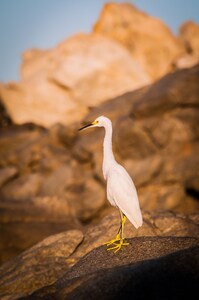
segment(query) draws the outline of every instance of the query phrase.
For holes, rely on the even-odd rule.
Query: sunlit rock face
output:
[[[138,88],[149,83],[150,79],[138,61],[132,57],[128,51],[118,43],[107,38],[96,34],[79,34],[66,40],[53,49],[44,51],[38,50],[31,50],[26,52],[23,57],[23,61],[21,69],[22,78],[19,83],[10,83],[1,87],[1,96],[3,104],[6,108],[12,120],[17,124],[21,124],[29,122],[48,127],[56,123],[69,124],[80,120],[88,112],[88,108],[128,91]]]
[[[21,81],[0,85],[1,102],[11,120],[16,124],[33,123],[48,128],[57,123],[68,125],[80,120],[89,112],[90,108],[124,93],[128,91],[132,91],[149,84],[175,69],[190,68],[199,62],[198,25],[192,22],[187,22],[181,27],[179,37],[175,37],[166,25],[161,21],[142,12],[129,3],[110,3],[105,5],[98,20],[90,34],[79,33],[67,39],[51,49],[45,50],[34,49],[24,52],[21,68]]]
[[[184,45],[189,53],[192,54],[192,53],[199,56],[199,25],[192,21],[188,21],[181,25],[180,30],[180,35],[179,35],[182,40],[184,44]]]
[[[120,43],[129,50],[133,58],[139,62],[150,77],[153,80],[161,77],[173,69],[173,64],[178,56],[183,52],[183,48],[181,45],[164,23],[158,19],[154,18],[139,10],[133,5],[126,3],[122,3],[118,4],[114,3],[110,3],[105,5],[100,17],[95,25],[93,30],[95,33],[99,33],[112,39]]]
[[[188,21],[181,25],[179,32],[179,40],[182,44],[185,50],[185,52],[176,62],[176,66],[179,68],[189,68],[199,63],[199,25],[195,23],[192,21]]]

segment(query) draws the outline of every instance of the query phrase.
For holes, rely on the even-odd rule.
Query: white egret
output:
[[[126,217],[136,228],[142,226],[142,216],[140,208],[137,194],[136,189],[133,182],[131,178],[125,169],[121,165],[116,162],[112,149],[112,124],[111,120],[104,116],[100,116],[93,122],[79,129],[82,130],[91,127],[105,127],[105,134],[103,146],[103,173],[104,177],[107,182],[107,197],[111,205],[116,206],[119,210],[121,219],[121,223],[117,234],[115,238],[105,243],[107,246],[114,245],[106,250],[115,250],[116,253],[123,246],[128,245],[128,243],[124,242],[123,229],[124,231],[124,225],[126,221]]]

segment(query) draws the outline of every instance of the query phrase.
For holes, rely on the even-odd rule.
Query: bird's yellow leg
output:
[[[118,234],[121,234],[119,241],[118,239],[116,244],[116,241],[112,243],[111,244],[114,244],[116,245],[112,247],[107,249],[108,250],[116,250],[114,251],[115,253],[117,252],[122,248],[120,247],[125,246],[129,245],[129,243],[125,243],[124,241],[123,234],[124,225],[126,221],[126,216],[124,216],[126,215],[122,216],[122,220],[120,229],[120,233]],[[109,246],[110,244],[108,244],[106,245]]]
[[[113,244],[117,245],[116,243],[121,240],[121,236],[122,228],[123,224],[122,226],[123,219],[123,215],[120,209],[119,210],[121,219],[121,223],[117,234],[115,238],[109,241],[104,243],[104,245],[105,245],[109,246]]]
[[[123,214],[121,210],[119,210],[121,219],[120,229],[119,227],[118,234],[117,233],[116,238],[109,241],[103,244],[107,244],[105,245],[109,246],[113,244],[114,246],[110,248],[106,249],[109,250],[116,250],[114,251],[115,253],[120,250],[122,246],[126,246],[130,243],[125,243],[124,240],[123,234],[125,222],[126,222],[126,216],[124,215]]]
[[[121,237],[120,236],[122,226],[121,224],[118,232],[118,233],[115,238],[107,242],[103,243],[105,245],[110,246],[112,244],[116,244],[116,242],[120,241]]]

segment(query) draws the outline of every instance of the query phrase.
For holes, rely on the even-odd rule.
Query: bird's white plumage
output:
[[[103,116],[100,116],[92,123],[82,128],[84,129],[89,126],[96,127],[105,127],[105,134],[103,146],[104,155],[103,158],[103,173],[104,177],[107,181],[107,197],[111,205],[118,207],[136,228],[140,227],[142,224],[142,216],[140,208],[137,194],[136,189],[133,182],[131,178],[125,169],[121,165],[117,163],[114,157],[112,149],[112,125],[111,120]]]
[[[120,165],[116,163],[113,168],[110,169],[107,175],[107,197],[111,204],[118,207],[123,212],[133,225],[137,228],[142,225],[142,216],[138,200],[136,189],[133,182],[131,178],[125,169]]]

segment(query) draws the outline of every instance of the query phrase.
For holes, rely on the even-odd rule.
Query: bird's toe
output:
[[[124,242],[124,239],[120,239],[119,241],[112,243],[110,243],[116,245],[110,248],[107,248],[108,251],[113,250],[115,250],[114,253],[118,252],[122,247],[122,246],[126,246],[130,244],[126,242]],[[109,244],[106,245],[109,246]]]

